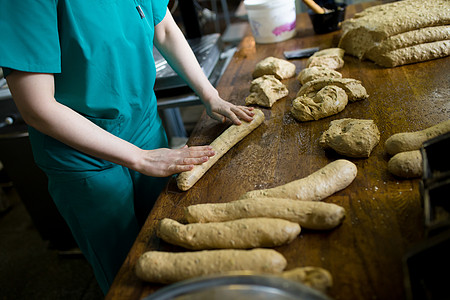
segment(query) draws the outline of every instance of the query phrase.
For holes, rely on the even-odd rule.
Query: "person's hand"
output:
[[[211,146],[191,146],[193,147],[184,146],[183,148],[175,149],[162,148],[153,150],[144,150],[141,165],[138,171],[149,176],[160,177],[165,177],[182,172],[192,170],[195,165],[199,165],[209,160],[210,157],[216,154]]]
[[[210,99],[204,102],[208,115],[212,118],[221,122],[225,122],[227,118],[237,125],[240,125],[242,120],[249,122],[252,121],[254,113],[252,112],[253,108],[245,106],[238,106],[226,101],[222,99],[218,95]]]

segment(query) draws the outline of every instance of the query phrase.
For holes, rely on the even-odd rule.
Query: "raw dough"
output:
[[[343,67],[344,63],[343,57],[344,57],[345,50],[340,48],[327,48],[329,49],[324,49],[316,52],[308,58],[307,63],[307,67],[319,66],[324,67],[335,70]]]
[[[312,67],[306,68],[299,72],[297,79],[302,85],[310,81],[320,78],[324,77],[333,78],[342,78],[342,74],[332,69],[325,67],[317,66]]]
[[[301,87],[297,94],[297,97],[302,96],[307,96],[311,98],[319,91],[326,86],[336,86],[342,88],[348,96],[348,101],[353,102],[361,100],[367,99],[368,97],[366,90],[359,80],[354,79],[350,78],[332,78],[324,77],[308,82]]]
[[[383,55],[391,51],[398,49],[405,48],[425,43],[433,43],[431,42],[450,40],[450,25],[445,25],[443,26],[439,26],[422,28],[403,33],[398,34],[390,37],[377,44],[372,45],[372,47],[365,53],[365,57],[373,60],[377,59],[378,56]]]
[[[334,150],[339,154],[351,157],[369,157],[373,149],[380,142],[380,133],[375,123],[371,120],[366,120],[346,118],[332,121],[331,122],[328,130],[323,133],[319,142],[320,145],[325,148],[330,148]]]
[[[394,134],[387,139],[385,143],[385,149],[388,154],[394,155],[400,152],[410,151],[415,150],[419,150],[422,146],[425,141],[450,132],[450,119],[447,120],[426,128],[422,130],[413,132],[403,132]]]
[[[388,52],[405,48],[412,47],[411,50],[403,50],[403,53],[398,55],[407,55],[409,59],[402,59],[395,63],[396,59],[391,59],[395,62],[387,63],[383,61],[379,63],[377,54],[372,53],[367,55],[377,63],[389,66],[394,66],[426,60],[449,55],[449,51],[443,51],[444,43],[431,44],[427,46],[430,48],[424,51],[428,53],[419,54],[423,49],[415,46],[423,43],[434,42],[444,40],[449,40],[448,36],[439,38],[435,35],[437,39],[429,38],[433,27],[450,24],[450,1],[446,0],[404,0],[396,2],[371,7],[358,14],[342,23],[342,35],[338,46],[345,49],[346,53],[353,55],[361,59],[366,57],[367,53],[378,47],[386,47],[386,42],[391,49]],[[388,41],[391,37],[398,40],[391,43]],[[378,55],[388,55],[384,52]],[[417,30],[421,31],[413,32]]]
[[[308,266],[306,267],[301,267],[286,271],[281,273],[281,277],[295,281],[300,282],[310,287],[318,290],[324,293],[332,286],[333,282],[330,272],[325,269],[317,267]]]
[[[262,198],[266,197],[273,198],[285,198],[304,201],[319,201],[345,188],[351,184],[356,177],[357,173],[357,168],[355,164],[345,159],[339,159],[329,163],[320,169],[311,174],[306,177],[296,180],[271,188],[248,191],[240,197],[240,199],[257,198]]]
[[[285,269],[287,262],[283,255],[272,249],[263,249],[241,250],[226,249],[224,250],[209,250],[190,252],[170,253],[172,252],[149,251],[141,255],[136,264],[135,269],[137,277],[145,281],[160,283],[171,283],[195,277],[216,274],[223,274],[232,271],[239,271],[246,270],[260,273],[279,274]]]
[[[232,125],[213,141],[210,145],[216,153],[213,157],[210,157],[208,161],[200,165],[195,165],[192,170],[180,173],[176,179],[178,188],[183,191],[187,191],[230,149],[264,122],[265,116],[263,112],[259,109],[253,109],[254,114],[252,122],[244,122],[240,125]]]
[[[187,221],[191,223],[196,222],[204,223],[209,222],[221,222],[231,220],[246,218],[259,218],[263,217],[283,219],[298,223],[303,228],[322,230],[326,230],[331,229],[339,225],[345,217],[345,209],[339,205],[318,201],[300,201],[291,199],[277,198],[250,198],[224,203],[212,203],[200,204],[188,206],[185,210],[185,214]]]
[[[289,92],[286,86],[277,79],[272,75],[264,75],[257,78],[252,81],[250,89],[250,94],[245,100],[246,105],[250,105],[254,104],[259,105],[265,107],[271,107],[278,100],[288,95]]]
[[[342,88],[332,85],[324,87],[311,97],[309,96],[300,96],[294,99],[292,105],[291,112],[295,119],[299,121],[308,121],[321,119],[341,112],[346,106],[348,102],[348,97],[346,93]]]
[[[257,64],[252,74],[253,78],[256,78],[265,75],[273,75],[280,80],[290,78],[295,76],[296,70],[296,66],[292,63],[288,61],[281,59],[273,57],[268,57],[257,63]]]
[[[406,178],[416,178],[421,177],[423,173],[423,169],[422,162],[423,162],[422,157],[420,150],[414,150],[412,151],[401,152],[395,155],[389,160],[388,165],[388,171],[392,174],[399,177]]]
[[[420,62],[439,58],[444,57],[450,55],[450,39],[445,41],[439,41],[435,42],[416,45],[391,51],[372,58],[374,62],[381,66],[388,67],[394,67],[402,65]]]
[[[289,243],[297,237],[301,230],[299,224],[282,219],[274,218],[246,218],[222,222],[203,223],[196,223],[184,225],[172,219],[164,218],[159,224],[157,232],[157,236],[169,243],[193,250],[222,249],[243,249],[263,247],[271,247],[278,246]]]

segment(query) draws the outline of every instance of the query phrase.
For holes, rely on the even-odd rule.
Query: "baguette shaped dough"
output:
[[[411,151],[401,152],[396,154],[389,160],[388,165],[388,171],[392,174],[399,177],[406,178],[417,178],[421,177],[423,173],[423,169],[422,162],[423,162],[422,157],[420,150],[413,150]]]
[[[332,276],[328,270],[319,267],[309,266],[301,267],[286,271],[281,274],[281,277],[302,283],[310,287],[320,291],[324,293],[333,285],[333,281]]]
[[[261,273],[278,274],[285,269],[287,262],[283,255],[272,249],[263,249],[241,250],[225,249],[227,250],[209,250],[190,252],[182,252],[178,253],[154,251],[145,252],[138,260],[135,266],[135,271],[138,278],[145,281],[157,283],[171,283],[195,277],[216,274],[222,274],[234,271],[252,271]]]
[[[265,197],[274,198],[285,198],[297,200],[318,201],[323,199],[345,188],[353,182],[357,174],[357,168],[355,164],[345,159],[339,159],[328,164],[317,171],[304,178],[293,181],[283,185],[268,189],[256,190],[250,191],[241,196],[240,199],[253,198],[261,198]]]
[[[188,206],[185,210],[185,216],[188,222],[192,223],[197,222],[203,223],[212,222],[220,222],[244,218],[260,218],[262,217],[283,219],[298,223],[303,228],[322,230],[326,230],[331,229],[339,225],[345,217],[345,209],[338,205],[330,203],[315,201],[299,201],[290,199],[276,198],[251,198],[225,203],[211,203],[194,205]]]
[[[273,247],[283,245],[292,242],[299,234],[301,229],[298,223],[294,223],[286,220],[273,218],[248,218],[228,221],[224,222],[203,223],[197,223],[184,225],[172,219],[166,218],[160,221],[157,233],[158,236],[169,243],[193,250],[226,249],[241,249]]]
[[[297,97],[303,96],[307,96],[311,98],[319,91],[324,87],[332,85],[337,86],[343,89],[346,93],[348,97],[348,101],[353,102],[360,100],[368,99],[368,95],[366,90],[359,80],[354,79],[350,78],[334,78],[324,77],[308,82],[301,87],[297,94]]]
[[[419,150],[422,146],[424,142],[428,140],[443,134],[450,132],[450,119],[419,131],[411,132],[404,132],[395,134],[391,136],[386,140],[385,145],[385,150],[389,155],[394,155],[400,152],[410,151],[415,150]]]
[[[254,109],[253,121],[249,122],[242,121],[242,125],[232,125],[213,141],[210,145],[213,149],[217,153],[206,162],[200,165],[195,165],[192,170],[180,173],[177,178],[177,187],[183,191],[186,191],[192,187],[225,153],[256,128],[263,123],[265,117],[263,112],[258,109]]]
[[[331,273],[327,270],[319,267],[311,266],[306,266],[304,267],[298,267],[290,270],[284,271],[281,274],[271,275],[283,278],[303,284],[309,287],[317,290],[325,294],[329,288],[333,285],[333,279]],[[254,272],[244,271],[236,271],[227,273],[227,275],[234,276],[264,275],[268,274],[255,274]]]

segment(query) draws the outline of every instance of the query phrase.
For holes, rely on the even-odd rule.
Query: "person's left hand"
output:
[[[253,120],[254,113],[252,112],[253,108],[245,106],[238,106],[224,100],[218,96],[212,98],[207,101],[203,101],[207,112],[210,117],[218,121],[223,122],[227,119],[232,120],[233,124],[240,125],[242,120],[249,122]]]

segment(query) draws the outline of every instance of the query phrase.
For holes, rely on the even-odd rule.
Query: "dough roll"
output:
[[[260,109],[255,109],[253,119],[251,122],[247,122],[243,121],[241,125],[232,125],[213,141],[210,145],[214,150],[217,153],[206,162],[200,165],[195,165],[192,170],[180,173],[177,179],[177,187],[183,191],[186,191],[192,187],[223,155],[241,140],[261,124],[262,124],[265,119],[264,113]]]
[[[250,191],[241,196],[240,199],[253,198],[261,198],[265,197],[274,198],[285,198],[297,200],[318,201],[323,199],[347,187],[356,178],[357,172],[357,168],[355,164],[345,159],[339,159],[328,164],[319,170],[304,178],[293,181],[283,185],[268,189],[256,190]]]
[[[393,155],[397,154],[397,153],[416,150],[420,150],[424,142],[428,140],[447,133],[450,132],[450,119],[419,131],[411,132],[405,132],[397,133],[391,136],[386,140],[385,145],[385,150],[388,154]]]
[[[251,198],[225,203],[215,203],[201,204],[188,206],[185,210],[185,214],[187,221],[192,223],[197,222],[203,223],[210,222],[220,222],[243,218],[258,218],[262,217],[283,219],[298,223],[301,227],[310,229],[323,230],[331,229],[339,225],[343,220],[345,216],[345,208],[335,204],[315,201],[299,201],[290,199],[274,198]]]
[[[263,249],[241,250],[225,249],[227,250],[207,250],[203,251],[175,253],[169,252],[151,251],[144,253],[138,260],[135,267],[136,276],[145,281],[160,283],[171,283],[195,277],[216,274],[222,274],[234,271],[250,271],[262,273],[279,274],[285,269],[287,262],[283,255],[272,249]]]
[[[298,223],[294,223],[283,219],[267,218],[250,218],[234,220],[224,222],[204,223],[197,223],[184,225],[172,219],[166,218],[160,221],[157,233],[158,236],[169,243],[193,250],[222,249],[243,249],[265,247],[273,247],[289,243],[299,235],[301,229]]]

